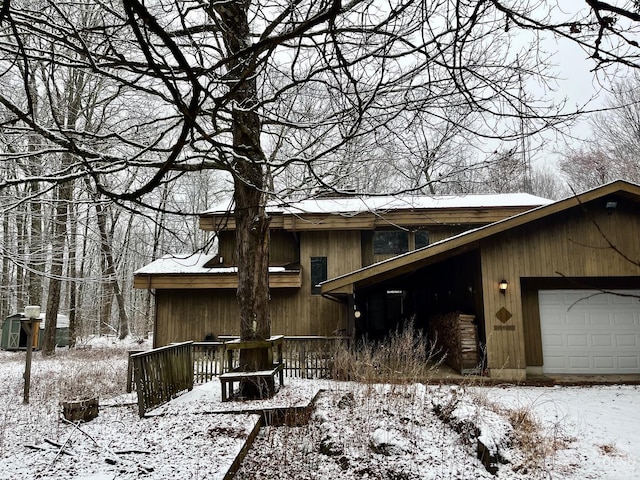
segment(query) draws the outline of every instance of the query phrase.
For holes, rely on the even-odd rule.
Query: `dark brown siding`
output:
[[[270,234],[271,235],[270,246],[270,265],[282,265],[299,262],[299,249],[296,234],[291,232],[286,232],[282,230],[272,230]],[[231,231],[223,231],[218,234],[219,244],[218,251],[221,256],[223,256],[225,265],[235,265],[235,234]]]

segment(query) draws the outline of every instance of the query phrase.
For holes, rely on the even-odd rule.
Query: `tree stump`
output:
[[[99,410],[98,397],[86,399],[67,401],[62,401],[61,403],[63,411],[62,412],[65,419],[73,422],[78,421],[87,422],[97,417]]]

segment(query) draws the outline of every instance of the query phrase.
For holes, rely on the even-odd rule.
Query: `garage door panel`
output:
[[[631,357],[620,356],[618,360],[620,368],[625,369],[629,369],[636,370],[640,368],[640,361],[637,356],[629,356]]]
[[[636,324],[635,316],[631,313],[616,313],[613,315],[614,319],[614,323],[615,325],[619,325],[630,326]]]
[[[583,334],[568,334],[567,337],[567,347],[573,347],[588,346],[589,342],[588,341],[588,336]]]
[[[586,369],[590,368],[590,357],[586,356],[569,356],[569,369]]]
[[[556,317],[559,318],[559,325],[564,324],[574,326],[583,326],[588,324],[587,315],[583,313],[569,312],[563,311],[555,312]]]
[[[610,327],[612,323],[611,313],[606,311],[604,312],[592,312],[588,314],[589,320],[588,325],[604,327]]]
[[[560,296],[561,300],[561,306],[570,306],[576,304],[584,303],[588,301],[589,295],[585,295],[580,291],[567,291],[562,292]]]
[[[616,296],[610,296],[612,304],[616,304],[624,305],[633,304],[639,304],[640,300],[632,295],[620,295]]]
[[[609,347],[613,346],[612,338],[612,334],[591,334],[592,345],[595,347]]]
[[[621,335],[616,335],[616,346],[621,347],[633,347],[637,346],[637,340],[635,335],[631,334],[623,334]]]
[[[615,367],[615,359],[610,356],[602,357],[598,356],[594,356],[593,359],[594,368],[599,369],[606,369],[613,370]]]
[[[611,301],[608,295],[601,294],[597,292],[593,292],[583,296],[584,300],[588,305],[593,305],[597,306],[599,305],[603,306],[610,305]]]
[[[564,299],[562,293],[559,291],[539,291],[539,299],[547,305],[564,305]]]
[[[544,290],[539,292],[540,320],[543,349],[543,371],[547,373],[581,373],[585,374],[614,373],[640,373],[640,300],[632,295],[640,296],[640,290],[630,290],[620,291],[624,296],[585,290]]]

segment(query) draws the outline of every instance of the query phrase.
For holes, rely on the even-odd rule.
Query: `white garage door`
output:
[[[539,295],[540,317],[543,354],[543,372],[548,373],[611,374],[640,373],[640,290],[615,290],[621,295],[605,294],[588,290],[540,290]]]

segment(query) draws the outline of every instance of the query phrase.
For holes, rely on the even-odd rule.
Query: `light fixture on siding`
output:
[[[504,279],[502,279],[499,283],[499,287],[500,293],[504,295],[505,294],[508,287],[508,282]]]

